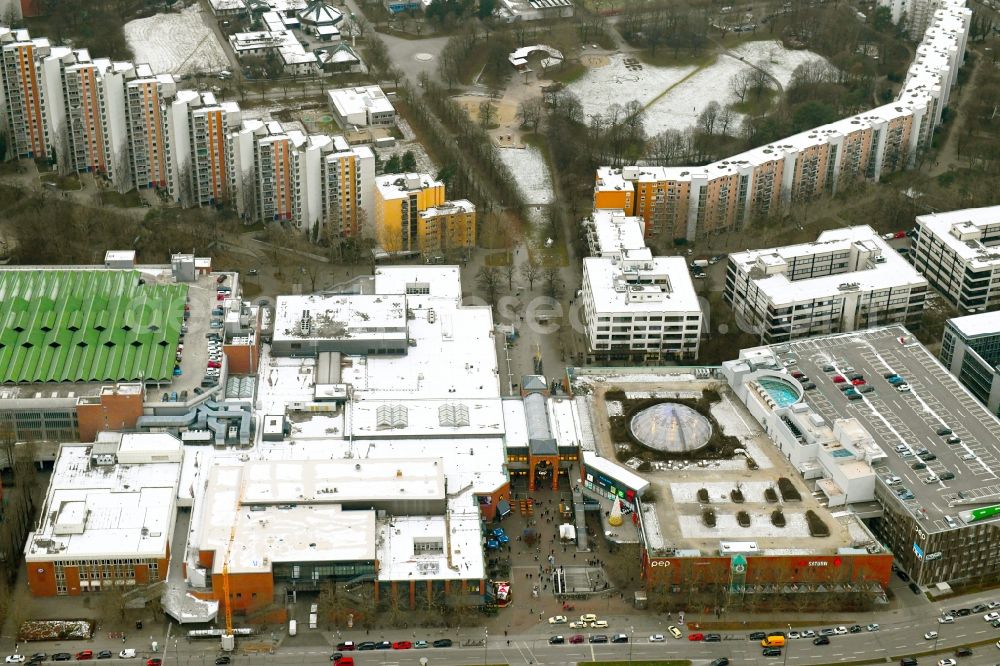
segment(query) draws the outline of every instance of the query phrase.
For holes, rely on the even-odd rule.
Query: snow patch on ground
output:
[[[712,65],[683,80],[687,76],[695,71],[696,67],[656,67],[644,64],[638,68],[623,55],[612,55],[608,66],[592,69],[567,88],[581,100],[585,116],[605,112],[610,105],[616,103],[623,105],[634,99],[645,105],[657,100],[646,110],[645,125],[648,135],[658,134],[667,129],[683,130],[695,124],[698,116],[712,100],[724,106],[737,101],[729,90],[729,82],[734,74],[755,64],[764,65],[783,86],[787,85],[795,68],[804,63],[823,60],[822,56],[806,50],[788,50],[778,41],[756,41],[742,44],[731,51],[736,57],[721,54]],[[659,100],[655,98],[673,85],[677,85]],[[742,122],[742,116],[736,115],[735,123]]]
[[[714,483],[683,482],[683,483],[669,483],[671,495],[675,503],[698,503],[697,494],[699,489],[704,488],[708,491],[710,503],[724,503],[734,505],[730,497],[730,492],[736,488],[736,482]],[[767,482],[741,481],[739,485],[747,503],[765,503],[764,490],[775,485]]]
[[[771,523],[770,513],[748,511],[751,518],[750,527],[742,527],[737,523],[735,511],[731,514],[716,512],[716,527],[708,527],[704,524],[700,515],[678,515],[681,532],[685,538],[693,539],[716,538],[730,540],[769,538],[802,538],[809,537],[809,531],[804,515],[800,513],[785,513],[786,527],[778,528]]]
[[[540,151],[532,145],[524,148],[497,148],[498,152],[502,160],[512,172],[515,179],[525,198],[526,203],[530,205],[543,205],[551,203],[554,199],[551,176],[546,163]]]
[[[133,20],[124,25],[125,38],[134,55],[135,63],[148,63],[156,74],[166,73],[180,75],[189,73],[217,71],[228,67],[229,63],[224,50],[202,16],[200,5],[194,4],[177,13],[161,13],[148,18]]]
[[[578,97],[581,103],[585,117],[595,114],[604,114],[612,104],[624,105],[631,100],[637,100],[644,105],[649,103],[665,90],[678,82],[697,68],[693,66],[681,67],[655,67],[636,62],[634,57],[620,54],[609,56],[609,65],[591,69],[579,79],[569,85],[567,89]]]
[[[786,49],[779,41],[757,41],[743,44],[733,50],[736,58],[722,54],[713,65],[680,84],[647,110],[646,128],[649,134],[655,134],[667,129],[683,130],[696,124],[698,116],[710,102],[715,101],[724,106],[739,101],[729,90],[729,81],[737,72],[750,69],[752,64],[767,68],[783,87],[788,85],[796,67],[805,63],[825,60],[811,51]],[[737,115],[736,122],[742,122],[743,115]]]

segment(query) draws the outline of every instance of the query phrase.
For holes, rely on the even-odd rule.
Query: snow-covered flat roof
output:
[[[379,579],[383,581],[440,580],[472,580],[485,578],[485,568],[481,538],[481,524],[477,505],[472,505],[463,510],[452,510],[446,522],[445,516],[398,516],[390,518],[379,525]]]
[[[610,460],[603,458],[592,452],[584,451],[582,455],[583,462],[587,467],[603,474],[614,480],[619,482],[641,494],[647,488],[649,484],[645,479],[629,469]]]
[[[445,478],[443,464],[437,458],[429,457],[414,458],[405,457],[397,459],[309,461],[247,462],[244,466],[242,478],[243,505],[272,504],[324,504],[363,501],[396,500],[403,498],[414,501],[445,498]]]
[[[406,302],[404,297],[379,295],[303,295],[299,296],[279,296],[276,305],[273,339],[277,340],[320,339],[363,339],[398,338],[406,333]],[[303,328],[303,317],[308,312],[308,325]]]
[[[408,308],[414,317],[408,321],[408,337],[414,342],[405,355],[388,357],[374,356],[352,358],[353,364],[342,372],[343,381],[354,386],[355,400],[386,400],[394,398],[460,400],[498,397],[500,393],[498,369],[493,334],[492,317],[489,307],[458,307],[449,299],[417,299],[407,297]]]
[[[636,249],[645,247],[644,230],[642,217],[626,216],[622,210],[599,209],[593,211],[589,223],[602,255],[613,253],[623,249]]]
[[[394,113],[394,108],[381,87],[376,85],[327,90],[327,94],[330,102],[342,118],[359,113]]]
[[[164,558],[172,533],[181,462],[162,462],[138,464],[93,465],[90,458],[92,445],[68,444],[61,447],[53,470],[38,529],[30,534],[25,547],[26,558],[30,561],[103,558]]]
[[[985,335],[995,335],[1000,334],[1000,310],[987,312],[953,318],[949,320],[950,324],[963,335],[968,338],[972,338]]]
[[[931,234],[959,257],[977,267],[1000,266],[1000,244],[986,245],[981,241],[988,227],[993,234],[1000,229],[1000,205],[978,208],[956,210],[917,216],[916,220],[921,232]]]
[[[385,266],[377,268],[375,272],[375,291],[379,294],[411,294],[411,299],[420,303],[420,296],[427,296],[438,299],[453,300],[457,304],[462,297],[461,289],[460,268],[455,265],[438,265],[402,266]],[[429,294],[417,294],[413,291],[427,289]]]
[[[237,509],[245,467],[220,465],[211,468],[206,489],[201,502],[199,532],[194,544],[200,551],[214,551],[213,573],[221,573],[227,559],[230,573],[270,572],[274,562],[374,561],[375,557],[376,516],[374,510],[344,510],[339,504],[313,505],[256,506],[252,508],[246,504]],[[233,536],[233,547],[229,548],[231,532]]]
[[[383,400],[369,399],[355,402],[352,406],[350,416],[351,434],[355,437],[412,437],[441,435],[463,437],[478,435],[502,435],[505,428],[500,399],[468,400],[457,398],[452,400],[432,399],[394,400]],[[384,426],[385,418],[394,410],[405,415],[405,425]]]
[[[442,461],[449,491],[467,487],[475,493],[491,493],[506,483],[504,443],[502,437],[483,437],[449,438],[442,436],[434,438],[389,439],[348,439],[334,438],[312,441],[296,441],[293,447],[286,442],[259,442],[261,460],[276,461],[337,461],[350,460],[355,462],[380,461],[390,464],[403,459]]]
[[[619,260],[606,257],[586,257],[584,261],[584,280],[588,282],[593,297],[595,312],[599,314],[632,312],[641,313],[674,312],[695,313],[701,310],[685,260],[681,257],[651,257],[647,259],[651,270],[639,272],[666,278],[666,284],[622,284],[623,272]],[[636,298],[648,293],[649,299]]]
[[[439,181],[434,180],[428,173],[409,173],[407,174],[388,174],[376,177],[375,182],[376,188],[384,200],[400,199],[408,197],[409,193],[444,185]]]
[[[508,447],[528,447],[529,439],[524,404],[521,399],[510,398],[502,400],[505,428],[505,442]]]
[[[730,260],[738,264],[743,272],[749,274],[758,263],[777,268],[803,257],[842,252],[851,253],[854,248],[880,255],[884,261],[856,270],[806,279],[792,280],[783,272],[755,279],[756,286],[776,305],[785,304],[843,294],[848,284],[850,291],[874,291],[891,288],[926,285],[926,280],[904,259],[889,246],[871,227],[862,225],[848,228],[831,230],[822,233],[816,242],[730,254]]]

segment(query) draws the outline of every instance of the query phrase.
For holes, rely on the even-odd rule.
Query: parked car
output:
[[[704,641],[704,634],[699,632],[697,632],[688,634],[688,641]]]
[[[452,647],[453,641],[450,639],[444,638],[446,639],[439,639],[435,640],[432,644],[434,648],[445,648]]]
[[[227,655],[223,655],[216,658],[215,661],[216,666],[222,666],[226,665],[231,664],[231,657]],[[333,661],[338,661],[337,659]]]
[[[552,636],[548,639],[548,643],[554,645],[561,644],[565,644],[565,638],[560,635],[555,635],[557,636]]]
[[[59,652],[61,653],[56,653],[52,655],[52,661],[70,661],[72,658],[72,654],[64,652]]]
[[[584,642],[585,638],[582,634],[575,634],[569,638],[569,643],[574,644],[580,644]]]
[[[411,641],[399,641],[392,643],[392,649],[400,650],[407,649],[411,649],[413,646]]]
[[[656,642],[664,642],[665,638],[663,634],[651,634],[648,639],[650,643]]]
[[[75,654],[75,660],[88,660],[93,659],[94,655],[93,650],[83,650]]]
[[[766,633],[761,631],[751,632],[748,636],[748,640],[757,641],[762,640],[766,637]]]
[[[710,663],[710,666],[729,666],[730,662],[729,658],[723,657],[719,657],[721,658],[717,658]]]
[[[366,641],[357,644],[357,651],[364,651],[373,650],[376,648],[376,644],[371,641]]]
[[[18,654],[13,654],[5,657],[5,663],[24,663],[26,660],[26,656]]]
[[[589,641],[591,644],[608,643],[608,635],[598,634],[596,635],[592,635],[589,637]]]
[[[102,650],[97,653],[97,659],[109,659],[113,657],[113,653],[109,650]]]
[[[870,632],[875,632],[880,630],[880,625],[876,623],[872,623],[867,625],[866,629]]]
[[[721,642],[722,638],[720,634],[716,633],[708,633],[710,634],[705,634],[704,638],[704,642]]]
[[[413,643],[413,649],[424,649],[429,647],[429,643],[425,640],[418,640]]]
[[[549,617],[547,622],[550,624],[563,624],[568,622],[568,618],[566,616],[558,615],[557,616]]]

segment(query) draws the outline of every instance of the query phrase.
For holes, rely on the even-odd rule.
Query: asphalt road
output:
[[[941,625],[935,620],[942,610],[970,606],[1000,596],[986,594],[931,604],[922,597],[913,597],[919,605],[886,613],[874,613],[852,617],[856,623],[880,622],[880,631],[830,637],[830,645],[815,646],[810,639],[789,639],[786,653],[779,658],[764,658],[758,642],[746,639],[746,632],[722,632],[724,640],[717,643],[691,642],[685,638],[650,644],[647,637],[652,633],[665,633],[667,618],[651,614],[628,617],[610,617],[611,626],[602,632],[609,636],[618,632],[632,633],[632,644],[610,644],[548,645],[550,634],[569,636],[576,632],[561,625],[554,627],[541,622],[532,632],[507,638],[490,636],[487,646],[459,646],[460,637],[482,641],[482,630],[476,628],[454,631],[435,629],[424,632],[428,640],[446,635],[456,638],[456,647],[441,649],[367,651],[350,653],[358,664],[396,666],[419,664],[422,657],[430,664],[573,664],[583,661],[620,661],[671,658],[691,659],[695,666],[701,666],[722,655],[731,659],[733,664],[814,664],[847,663],[872,659],[887,659],[937,649],[937,655],[920,658],[925,665],[953,655],[955,647],[988,641],[984,646],[974,648],[975,655],[960,660],[960,666],[1000,663],[1000,651],[992,644],[1000,638],[1000,632],[982,619],[982,613],[956,619],[954,624]],[[323,644],[334,635],[304,630],[295,638],[286,638],[273,655],[233,655],[235,666],[258,664],[317,664],[328,662],[334,648]],[[219,647],[215,641],[184,642],[171,639],[164,666],[199,666],[213,663]],[[409,637],[382,631],[372,633],[369,639],[413,639]],[[65,646],[58,648],[69,652],[89,647],[96,650],[104,646]],[[937,641],[924,639],[924,633],[932,630],[940,632]],[[359,631],[357,636],[345,634],[342,639],[367,640]],[[810,627],[816,630],[833,625],[819,622]],[[838,614],[844,623],[851,614]],[[769,629],[789,629],[778,624]],[[419,628],[413,636],[422,637]],[[32,647],[28,653],[45,646]],[[798,631],[808,627],[795,626]]]

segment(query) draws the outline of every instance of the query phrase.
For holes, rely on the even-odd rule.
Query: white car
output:
[[[1000,612],[993,611],[988,613],[983,616],[983,619],[988,622],[992,622],[1000,618]]]
[[[667,629],[670,634],[676,639],[680,639],[682,637],[682,633],[676,626],[670,625]]]
[[[135,649],[127,648],[129,649],[122,650],[119,654],[119,658],[124,659],[129,659],[137,657]]]
[[[588,627],[588,623],[579,621],[574,621],[569,623],[569,627],[573,629],[582,629]]]
[[[559,616],[548,617],[548,624],[564,624],[568,622],[568,617],[564,616],[559,615]]]
[[[963,460],[974,460],[976,457],[976,455],[971,453],[966,453],[961,456],[962,461]]]
[[[990,609],[1000,608],[1000,602],[995,601],[991,601],[987,603],[987,607]]]
[[[867,625],[867,631],[871,632],[875,632],[880,630],[880,625],[876,623],[872,623],[872,624]]]
[[[649,642],[653,643],[660,642],[664,642],[665,638],[663,634],[654,634],[649,636]]]
[[[837,635],[844,635],[848,634],[848,630],[846,626],[839,626],[834,629],[834,633]]]
[[[5,663],[23,663],[26,661],[26,657],[24,655],[15,654],[11,655],[7,655],[5,659]]]
[[[904,384],[897,387],[897,391],[901,393],[904,393],[912,391],[911,390],[909,386],[905,384]]]
[[[949,624],[954,623],[955,620],[953,616],[949,615],[944,615],[938,618],[938,624]]]
[[[789,631],[787,635],[787,638],[792,639],[796,639],[801,638],[801,634],[797,631]]]
[[[957,666],[957,661],[952,658],[947,658],[938,661],[938,666]]]
[[[816,637],[816,631],[809,629],[801,631],[799,635],[803,638],[812,638]]]
[[[591,623],[591,627],[596,628],[608,628],[608,621],[604,620],[597,620]]]
[[[937,631],[929,631],[924,634],[924,639],[927,640],[932,640],[937,639],[939,635]]]

